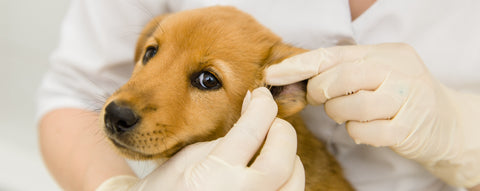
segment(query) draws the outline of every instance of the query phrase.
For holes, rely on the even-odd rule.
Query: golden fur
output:
[[[107,131],[107,135],[121,153],[127,157],[140,160],[151,159],[168,158],[187,145],[197,142],[212,140],[224,136],[240,116],[241,105],[246,92],[260,86],[264,86],[264,77],[263,70],[268,66],[277,63],[286,58],[307,51],[284,44],[280,38],[254,20],[252,17],[231,7],[222,7],[218,6],[181,12],[157,17],[150,22],[143,31],[138,41],[135,56],[136,65],[130,80],[109,98],[105,105],[114,102],[119,105],[130,107],[141,119],[135,127],[127,132],[118,134]],[[305,127],[298,113],[306,105],[305,96],[305,82],[283,87],[275,87],[274,97],[279,107],[279,116],[293,124],[298,134],[298,152],[306,171],[306,190],[353,190],[343,177],[341,168],[327,151],[322,142],[316,139]],[[221,88],[213,90],[202,90],[192,85],[192,76],[203,71],[211,72],[220,82]],[[147,63],[143,63],[145,52],[149,47],[157,47],[157,52]],[[106,114],[102,111],[101,118]]]

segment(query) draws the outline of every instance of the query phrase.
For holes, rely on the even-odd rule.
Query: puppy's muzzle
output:
[[[130,107],[126,106],[121,106],[112,101],[105,109],[104,121],[106,129],[109,133],[114,134],[122,133],[128,131],[132,130],[138,123],[140,119]]]

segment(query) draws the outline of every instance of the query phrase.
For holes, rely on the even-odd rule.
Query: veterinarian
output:
[[[480,41],[480,2],[473,0],[426,0],[422,1],[410,0],[350,0],[297,2],[284,0],[274,1],[220,1],[226,5],[232,5],[251,14],[287,42],[313,51],[291,58],[266,70],[267,80],[271,85],[280,85],[308,79],[307,95],[310,105],[302,115],[314,133],[324,140],[332,153],[342,165],[347,177],[357,190],[480,190],[480,128],[476,120],[480,115]],[[62,188],[70,190],[118,190],[132,188],[143,190],[170,190],[192,188],[200,190],[302,190],[304,177],[302,164],[293,151],[296,137],[290,125],[275,117],[276,109],[268,92],[263,87],[254,91],[245,98],[245,111],[238,123],[224,138],[188,147],[148,175],[138,178],[128,163],[114,152],[102,134],[95,109],[100,108],[104,97],[127,80],[133,68],[133,53],[137,36],[145,23],[155,15],[212,5],[217,1],[187,0],[164,1],[158,0],[135,1],[123,0],[72,0],[71,6],[63,23],[59,45],[51,59],[51,68],[44,78],[38,97],[38,113],[41,150],[48,169]],[[245,168],[245,162],[258,145],[246,144],[253,134],[264,136],[270,127],[266,140],[271,152],[262,152],[261,158],[250,168]]]

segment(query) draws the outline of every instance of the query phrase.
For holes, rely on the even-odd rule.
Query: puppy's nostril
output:
[[[139,120],[139,118],[135,114],[132,109],[128,107],[122,106],[117,105],[115,102],[110,102],[112,103],[108,104],[105,110],[105,114],[104,118],[106,127],[111,131],[118,132],[124,132],[129,130],[133,128]]]

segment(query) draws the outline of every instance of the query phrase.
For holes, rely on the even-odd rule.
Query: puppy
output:
[[[106,102],[101,114],[104,123],[103,127],[108,137],[119,152],[125,156],[137,160],[169,158],[185,146],[197,142],[212,140],[224,136],[239,118],[243,99],[247,91],[264,85],[264,69],[270,65],[278,63],[284,59],[307,51],[282,43],[281,39],[250,16],[234,8],[217,6],[181,12],[157,17],[147,24],[138,41],[135,56],[136,65],[130,80],[113,94]],[[327,151],[322,142],[316,139],[305,127],[298,113],[306,106],[305,89],[305,81],[282,87],[272,87],[272,93],[278,105],[278,116],[290,122],[295,127],[298,138],[298,153],[304,165],[306,173],[306,190],[353,190],[348,182],[343,178],[341,168]]]

